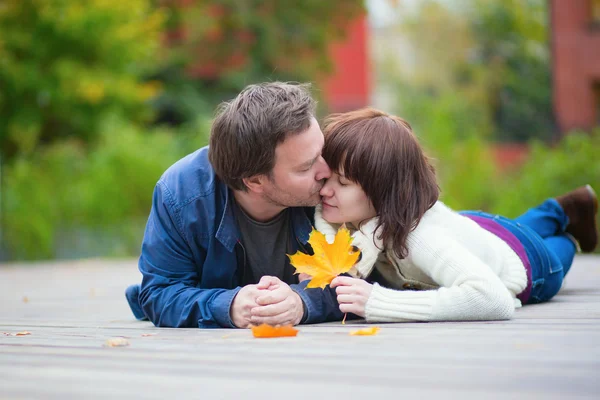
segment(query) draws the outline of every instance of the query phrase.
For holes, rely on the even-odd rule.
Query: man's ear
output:
[[[243,178],[243,183],[245,184],[249,191],[256,193],[262,193],[263,191],[263,187],[264,183],[267,178],[265,175],[257,175],[247,178]]]

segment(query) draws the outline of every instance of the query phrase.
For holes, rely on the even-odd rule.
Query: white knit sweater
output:
[[[522,306],[516,295],[523,291],[528,283],[524,266],[517,254],[501,239],[482,228],[472,220],[457,213],[438,201],[423,217],[416,228],[407,237],[408,256],[400,260],[390,251],[381,251],[382,245],[374,231],[378,223],[375,217],[353,233],[353,244],[361,249],[362,257],[350,273],[355,277],[368,278],[375,266],[390,286],[399,289],[410,287],[430,290],[395,290],[375,284],[366,306],[366,320],[372,322],[432,321],[485,320],[502,320],[511,318],[515,308]],[[318,205],[315,216],[315,228],[332,240],[339,226],[325,221]]]

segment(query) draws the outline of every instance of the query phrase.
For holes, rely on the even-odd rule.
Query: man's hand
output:
[[[272,282],[267,280],[259,282],[259,284],[253,285],[249,285],[242,287],[233,300],[230,311],[231,318],[234,325],[239,328],[247,328],[251,323],[251,316],[252,318],[251,310],[258,306],[256,299],[269,290],[274,290],[279,286],[271,285]]]
[[[343,276],[337,276],[332,282],[330,286],[332,288],[336,288],[337,298],[340,311],[346,313],[352,313],[364,318],[365,318],[365,308],[372,291],[373,285],[361,279],[352,278]]]
[[[250,322],[254,325],[259,325],[263,323],[271,325],[297,325],[301,322],[304,312],[304,305],[302,300],[298,294],[287,284],[275,277],[264,276],[257,286],[269,289],[267,290],[262,290],[259,297],[256,300],[256,305],[251,310],[251,315]]]

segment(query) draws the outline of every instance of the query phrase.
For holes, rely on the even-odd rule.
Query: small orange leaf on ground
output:
[[[28,303],[29,301],[28,297],[26,296],[25,295],[22,299],[23,303]]]
[[[251,327],[254,337],[259,338],[289,337],[295,337],[299,331],[290,325],[282,326],[273,326],[265,324],[260,325]]]
[[[159,334],[157,333],[145,333],[140,335],[142,336],[140,337],[146,337],[155,336]]]
[[[113,338],[107,339],[104,345],[106,347],[122,347],[129,346],[130,344],[128,340],[124,338],[120,337],[117,337]]]
[[[31,333],[27,331],[23,331],[15,333],[7,332],[2,332],[3,335],[8,336],[24,336],[31,335]]]
[[[330,245],[327,241],[324,234],[314,229],[310,234],[308,242],[312,247],[314,254],[310,255],[303,253],[299,251],[293,255],[289,256],[290,262],[295,268],[298,274],[304,273],[313,277],[306,287],[309,288],[315,288],[319,287],[323,289],[338,275],[349,271],[354,265],[358,259],[360,252],[352,250],[352,238],[348,229],[342,226],[336,234],[334,242]]]
[[[365,328],[352,331],[349,334],[353,336],[368,336],[377,334],[380,329],[380,328],[375,326],[370,328]]]

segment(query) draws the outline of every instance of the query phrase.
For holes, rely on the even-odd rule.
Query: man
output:
[[[143,277],[142,284],[128,287],[126,296],[136,317],[150,319],[156,326],[175,327],[231,327],[246,328],[251,324],[282,324],[317,323],[341,318],[334,290],[305,289],[307,281],[299,283],[286,255],[300,250],[310,251],[306,244],[312,227],[314,208],[320,201],[319,192],[331,172],[321,156],[324,138],[315,117],[315,105],[307,86],[274,82],[248,86],[231,102],[221,105],[211,130],[210,146],[201,149],[178,161],[165,172],[156,185],[151,211],[144,236],[139,264]]]

